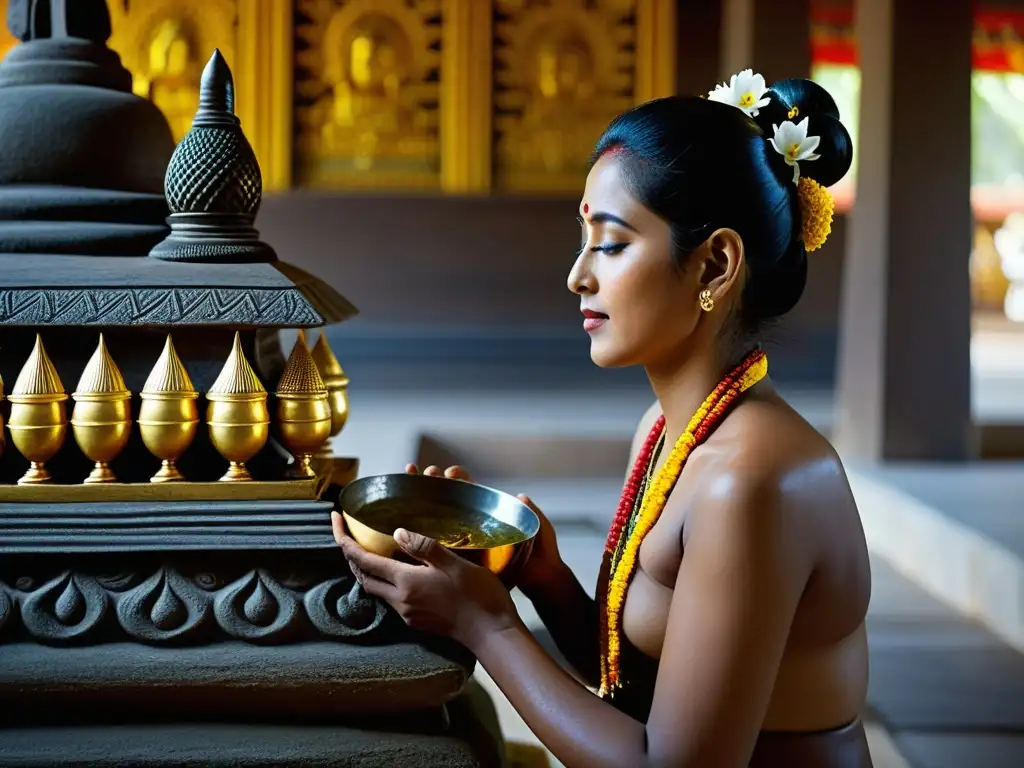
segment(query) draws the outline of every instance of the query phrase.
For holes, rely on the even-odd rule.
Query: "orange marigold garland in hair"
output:
[[[611,696],[620,685],[619,662],[621,647],[621,622],[626,593],[635,570],[640,545],[657,521],[686,461],[694,448],[702,443],[720,422],[742,393],[764,378],[767,372],[767,357],[759,348],[748,355],[742,363],[724,378],[696,412],[673,448],[665,463],[651,481],[650,470],[655,462],[655,454],[664,432],[664,416],[658,419],[639,453],[624,490],[606,542],[607,577],[598,588],[607,588],[605,603],[601,612],[601,696]]]

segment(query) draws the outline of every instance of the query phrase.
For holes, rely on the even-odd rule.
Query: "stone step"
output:
[[[846,469],[858,504],[870,549],[888,560],[901,573],[961,613],[980,622],[1009,645],[1024,653],[1024,461],[994,464],[869,467],[850,463]]]

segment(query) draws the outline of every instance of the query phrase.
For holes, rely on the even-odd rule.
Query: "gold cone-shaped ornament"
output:
[[[239,333],[235,333],[232,349],[224,366],[207,395],[207,423],[211,440],[215,448],[230,464],[221,481],[247,481],[253,479],[244,464],[263,448],[268,438],[270,422],[266,391],[244,354]]]
[[[330,441],[340,433],[347,422],[349,411],[349,402],[348,391],[349,379],[329,345],[325,332],[321,331],[312,351],[312,357],[328,391],[328,400],[331,411],[331,428],[330,435],[319,455],[331,456]]]
[[[45,467],[45,462],[58,452],[65,440],[67,428],[66,403],[68,397],[56,370],[46,352],[40,335],[37,334],[33,350],[20,372],[8,397],[11,407],[9,427],[14,444],[20,453],[30,462],[30,467],[17,483],[30,484],[50,482],[52,477]]]
[[[162,462],[161,467],[151,479],[153,483],[173,482],[185,480],[176,463],[190,446],[197,432],[199,421],[197,400],[198,394],[173,344],[172,336],[168,333],[163,350],[148,377],[140,394],[141,404],[138,422],[142,439],[148,450]]]
[[[75,438],[84,455],[94,462],[94,468],[84,483],[103,483],[116,482],[116,477],[109,465],[124,448],[129,438],[131,429],[131,394],[105,343],[104,335],[100,334],[97,348],[88,362],[72,395],[74,401],[71,422]]]
[[[277,423],[281,441],[295,458],[295,465],[291,474],[296,477],[310,478],[317,476],[311,464],[313,457],[323,446],[330,435],[332,421],[327,388],[319,373],[308,348],[304,333],[300,331],[297,340],[287,361],[276,391],[277,403]]]

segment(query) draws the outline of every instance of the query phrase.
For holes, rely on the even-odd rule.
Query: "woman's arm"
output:
[[[709,768],[747,765],[763,722],[796,607],[810,572],[809,558],[791,519],[799,512],[783,502],[777,480],[739,475],[714,482],[715,491],[690,511],[693,522],[674,592],[651,715],[645,727],[589,693],[558,668],[520,624],[479,635],[470,648],[535,734],[566,767],[671,766]]]
[[[600,669],[598,632],[599,621],[597,604],[573,573],[560,557],[554,557],[558,564],[534,584],[521,584],[521,590],[532,603],[559,650],[587,685],[597,687],[600,681]],[[655,401],[642,416],[632,441],[627,475],[651,428],[661,413],[660,403]],[[551,541],[541,543],[557,553],[553,529],[550,534]]]
[[[596,602],[586,591],[568,566],[560,560],[558,565],[546,579],[537,586],[522,590],[533,605],[559,650],[585,683],[593,688],[600,684],[600,670],[598,632],[598,610]]]

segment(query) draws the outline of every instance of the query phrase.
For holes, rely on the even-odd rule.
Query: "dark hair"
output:
[[[788,119],[793,106],[799,110],[794,122],[809,118],[809,134],[820,136],[819,159],[800,163],[800,173],[827,187],[842,179],[852,163],[852,142],[831,96],[819,85],[803,78],[779,81],[764,95],[771,100],[754,119],[733,106],[698,97],[676,96],[649,101],[617,117],[598,141],[591,163],[610,150],[621,150],[622,175],[631,195],[671,225],[678,264],[719,228],[732,228],[744,241],[749,274],[741,304],[740,321],[744,330],[755,331],[764,321],[784,315],[797,303],[805,287],[807,272],[806,252],[802,241],[798,200],[792,169],[768,141],[774,134],[772,126]]]

